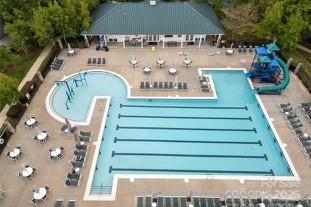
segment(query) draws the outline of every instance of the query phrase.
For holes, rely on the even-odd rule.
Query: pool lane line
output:
[[[246,106],[235,107],[233,106],[229,107],[223,106],[179,106],[161,105],[134,105],[124,104],[120,104],[120,108],[124,107],[128,107],[145,108],[176,108],[187,109],[185,108],[192,109],[242,109],[248,111],[248,107]]]
[[[111,157],[118,156],[154,156],[173,157],[188,157],[213,158],[229,158],[236,159],[234,158],[245,159],[265,159],[267,162],[268,160],[268,159],[266,154],[262,155],[215,155],[209,154],[211,155],[205,154],[184,154],[166,153],[120,153],[113,151],[112,152]]]
[[[179,130],[201,131],[238,131],[253,132],[257,133],[257,132],[256,128],[250,129],[241,129],[223,128],[189,128],[171,127],[143,127],[125,126],[121,126],[117,125],[116,128],[116,130],[123,129],[140,129],[145,130],[143,129],[156,130]]]
[[[191,140],[185,140],[167,139],[137,139],[119,138],[115,137],[114,139],[114,143],[121,142],[156,142],[175,143],[205,143],[210,144],[208,143],[215,144],[251,144],[263,146],[260,140],[251,142],[252,141],[209,141]]]
[[[190,116],[160,116],[142,115],[128,115],[120,114],[119,112],[118,117],[119,119],[124,117],[125,118],[158,118],[175,119],[215,119],[232,120],[247,120],[252,121],[252,120],[251,116],[247,117],[208,117]]]
[[[147,169],[139,168],[115,168],[111,166],[109,168],[109,173],[113,172],[114,171],[127,171],[146,172],[166,172],[185,173],[196,173],[219,174],[255,174],[266,175],[270,175],[274,176],[274,173],[272,169],[271,169],[268,171],[253,171],[247,170],[249,171],[237,170],[196,170],[176,169],[159,169],[151,168]]]

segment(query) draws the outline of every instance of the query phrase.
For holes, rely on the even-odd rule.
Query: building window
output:
[[[193,41],[193,35],[190,35],[190,39],[188,40]]]
[[[186,38],[185,38],[187,42],[189,39],[189,35],[186,35]]]
[[[172,38],[174,36],[172,35],[164,35],[164,37],[168,38]]]
[[[182,37],[182,35],[178,35],[178,37]]]

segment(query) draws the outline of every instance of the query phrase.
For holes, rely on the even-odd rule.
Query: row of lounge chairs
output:
[[[253,46],[248,46],[248,47],[244,45],[244,46],[239,45],[238,48],[238,52],[241,53],[247,53],[245,52],[253,53],[254,51],[254,50]]]
[[[62,68],[64,61],[64,60],[57,57],[55,57],[52,62],[50,66],[51,69],[56,70],[60,70]]]
[[[64,199],[56,199],[54,203],[54,207],[65,207],[64,203]],[[66,207],[76,207],[76,200],[68,200]]]
[[[283,103],[285,104],[280,104],[280,107],[283,114],[289,125],[292,130],[296,135],[300,144],[301,144],[303,150],[306,156],[311,158],[311,137],[302,130],[302,127],[303,125],[300,120],[298,115],[297,114],[294,110],[292,105],[289,103]]]
[[[309,102],[304,102],[300,104],[301,109],[304,111],[306,117],[310,122],[311,120],[311,101]]]
[[[152,86],[150,83],[151,82],[141,82],[140,85],[140,89],[143,90],[148,90],[152,89],[159,90],[172,90],[176,89],[181,90],[187,90],[188,88],[188,86],[186,82],[181,83],[181,82],[176,83],[178,84],[171,82],[154,82]]]
[[[88,58],[87,63],[87,65],[105,65],[106,63],[106,59],[104,58]]]
[[[83,167],[84,167],[87,155],[88,146],[87,143],[91,140],[92,134],[91,132],[81,131],[80,132],[79,136],[80,142],[75,145],[74,154],[74,156],[70,163],[72,170],[73,171],[66,174],[65,183],[66,186],[75,187],[80,185],[80,181],[82,176],[80,172]]]
[[[282,199],[274,199],[248,198],[231,198],[233,197],[223,199],[219,197],[203,197],[195,196],[191,197],[181,196],[160,196],[156,197],[148,196],[137,196],[135,202],[137,207],[149,207],[153,206],[162,207],[187,207],[191,205],[194,207],[257,207],[261,206],[272,207],[280,207],[278,206],[287,207],[292,207],[301,205],[303,207],[311,207],[311,200],[309,199],[298,200]]]

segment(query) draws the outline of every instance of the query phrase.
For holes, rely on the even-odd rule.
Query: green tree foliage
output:
[[[0,46],[0,72],[4,72],[7,68],[14,66],[20,62],[20,57],[18,55],[14,54],[10,51],[4,47]]]
[[[275,39],[281,44],[284,49],[291,50],[295,49],[297,42],[301,39],[301,34],[306,28],[310,27],[311,21],[311,3],[307,0],[301,0],[297,1],[293,0],[278,0],[266,9],[265,15],[262,20],[260,26],[258,33],[259,37],[263,38],[267,38],[272,40]]]
[[[20,96],[20,95],[17,89],[18,85],[18,84],[17,80],[13,79],[14,78],[9,77],[2,73],[0,73],[0,106],[4,106],[6,104],[11,104],[17,101]]]

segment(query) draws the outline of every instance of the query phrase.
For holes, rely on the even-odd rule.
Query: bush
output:
[[[0,72],[3,72],[13,66],[15,66],[20,63],[21,60],[20,56],[13,53],[11,51],[4,47],[0,46]]]

